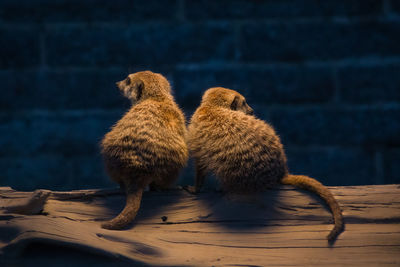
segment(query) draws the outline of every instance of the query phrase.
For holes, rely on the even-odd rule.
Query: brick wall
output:
[[[120,95],[114,84],[128,73],[148,69],[165,74],[172,84],[177,101],[189,117],[198,104],[203,91],[211,86],[223,86],[238,90],[245,95],[258,116],[269,121],[280,135],[287,151],[290,169],[294,173],[308,174],[329,185],[342,185],[400,183],[400,1],[392,0],[252,0],[231,0],[211,1],[189,0],[132,1],[124,0],[1,0],[0,5],[0,76],[1,84],[0,113],[0,185],[9,185],[22,189],[46,188],[63,189],[98,187],[113,185],[104,173],[99,154],[98,144],[104,134],[130,105]],[[182,176],[180,183],[191,183],[193,175],[189,167]]]

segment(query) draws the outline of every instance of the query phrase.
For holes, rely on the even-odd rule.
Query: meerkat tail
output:
[[[133,221],[137,214],[138,210],[139,210],[143,192],[143,188],[136,188],[138,189],[131,190],[127,190],[126,203],[125,207],[124,208],[118,216],[117,216],[113,219],[102,224],[101,227],[105,229],[114,230],[118,230],[122,229],[128,225],[129,223]]]
[[[312,178],[306,176],[300,175],[293,175],[289,174],[281,180],[281,184],[290,185],[313,192],[320,196],[328,205],[332,212],[335,224],[333,228],[327,237],[328,241],[332,241],[336,239],[336,237],[340,234],[344,227],[344,224],[342,214],[340,207],[338,203],[330,191],[322,184],[316,180]]]

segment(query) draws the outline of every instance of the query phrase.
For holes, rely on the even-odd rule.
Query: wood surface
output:
[[[19,192],[7,187],[0,187],[0,266],[52,265],[57,266],[84,265],[111,266],[347,266],[400,266],[400,185],[329,187],[341,205],[346,225],[345,230],[332,246],[328,244],[326,237],[333,225],[331,215],[322,201],[311,193],[285,186],[254,196],[239,196],[225,195],[219,192],[208,192],[192,195],[179,188],[164,192],[145,192],[139,213],[135,221],[127,230],[113,231],[102,229],[99,222],[113,218],[123,208],[125,197],[118,189],[100,189],[59,192],[45,190],[32,192]],[[40,196],[46,200],[33,202],[32,198]]]

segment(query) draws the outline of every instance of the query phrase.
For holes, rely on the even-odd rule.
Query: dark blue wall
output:
[[[203,91],[211,86],[223,86],[238,90],[245,95],[258,116],[269,121],[279,133],[286,148],[291,172],[312,175],[328,185],[343,185],[400,183],[400,0],[270,0],[260,1],[228,0],[220,1],[174,0],[147,1],[110,0],[1,0],[0,5],[0,184],[23,189],[48,188],[61,190],[79,188],[100,187],[113,185],[103,171],[98,144],[104,134],[129,106],[114,86],[115,81],[122,79],[130,72],[148,69],[166,74],[172,84],[177,101],[189,117],[198,104]],[[191,183],[193,173],[188,168],[179,183]]]

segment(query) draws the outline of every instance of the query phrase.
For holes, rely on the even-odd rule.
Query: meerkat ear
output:
[[[237,110],[239,106],[239,97],[237,96],[235,96],[231,104],[230,108],[233,110]]]
[[[144,87],[144,82],[142,80],[138,79],[137,79],[133,81],[131,86],[136,92],[136,100],[139,100],[142,96],[143,91]]]

